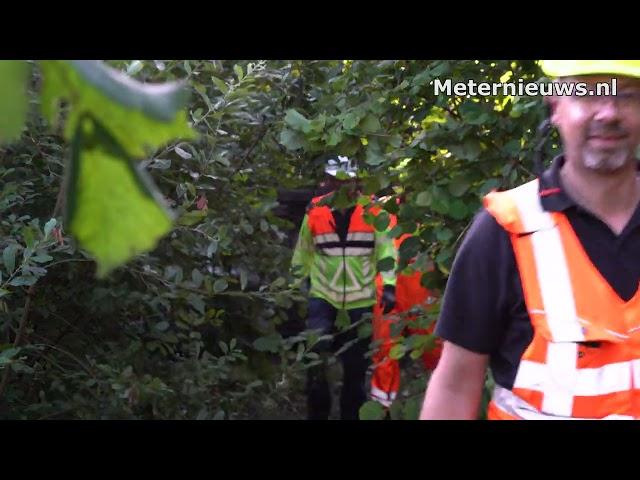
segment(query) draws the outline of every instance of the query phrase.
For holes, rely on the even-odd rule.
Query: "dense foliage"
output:
[[[0,418],[167,419],[304,418],[303,372],[317,358],[310,350],[317,339],[304,332],[304,291],[289,275],[289,262],[297,228],[294,217],[282,215],[282,192],[316,188],[323,172],[318,158],[329,150],[355,157],[366,171],[364,192],[377,195],[402,193],[407,200],[400,206],[388,201],[384,207],[399,218],[394,234],[417,233],[401,250],[400,269],[414,256],[412,267],[424,271],[423,282],[432,289],[443,290],[456,250],[485,192],[517,184],[531,177],[535,129],[546,113],[539,99],[527,97],[459,97],[434,94],[433,80],[450,78],[454,81],[535,81],[541,75],[534,61],[188,61],[116,61],[108,63],[142,83],[184,81],[191,94],[185,109],[180,110],[171,129],[133,115],[114,128],[98,116],[88,134],[103,128],[149,178],[153,191],[175,218],[173,225],[158,231],[159,241],[121,265],[118,258],[101,270],[93,260],[105,238],[119,238],[152,228],[134,219],[126,191],[110,187],[111,174],[85,175],[92,186],[74,197],[81,206],[101,199],[101,210],[84,208],[84,217],[130,225],[126,232],[110,226],[93,248],[66,224],[64,170],[79,140],[69,126],[83,124],[72,111],[78,95],[71,95],[61,123],[40,114],[41,101],[50,102],[46,74],[62,67],[56,64],[32,65],[26,126],[16,139],[0,147],[0,249],[2,256],[0,291]],[[408,368],[402,397],[392,408],[392,418],[416,418],[427,377],[420,369]],[[391,354],[410,363],[434,343],[432,337],[416,335],[398,343]],[[112,109],[87,94],[80,99],[89,111]],[[382,414],[375,404],[366,404],[362,417],[377,418]],[[437,307],[419,319],[425,326],[437,317]],[[129,137],[138,139],[145,148],[127,148]]]

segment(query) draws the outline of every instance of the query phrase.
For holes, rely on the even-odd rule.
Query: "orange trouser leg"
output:
[[[391,326],[395,317],[395,310],[385,316],[378,302],[373,309],[373,341],[379,344],[378,348],[373,356],[373,373],[371,383],[371,395],[373,399],[386,406],[390,406],[393,401],[396,397],[399,390],[400,382],[400,366],[398,361],[389,357],[390,351],[395,342],[391,334]],[[376,279],[377,297],[380,300],[382,292],[382,282],[379,274]]]
[[[374,400],[378,401],[388,407],[395,399],[399,390],[400,382],[400,366],[397,360],[390,358],[389,354],[391,349],[396,342],[391,334],[391,326],[394,321],[393,316],[387,315],[383,315],[379,308],[375,308],[373,318],[373,337],[374,341],[380,341],[379,346],[373,357],[374,368],[371,383],[371,394]]]

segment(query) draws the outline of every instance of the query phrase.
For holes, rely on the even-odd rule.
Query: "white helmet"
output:
[[[336,177],[340,176],[341,177],[345,176],[349,178],[353,178],[357,177],[358,168],[357,167],[352,160],[345,156],[338,156],[337,159],[332,158],[328,160],[325,169],[325,173],[332,176]],[[343,175],[338,175],[340,171]]]

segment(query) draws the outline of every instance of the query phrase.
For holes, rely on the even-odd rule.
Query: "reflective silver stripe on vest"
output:
[[[321,288],[318,288],[318,291],[330,299],[338,303],[342,303],[343,301],[346,303],[355,302],[361,300],[370,300],[374,298],[375,291],[371,288],[364,288],[358,291],[344,294],[340,291],[336,291],[323,285]]]
[[[492,400],[497,408],[514,417],[524,420],[595,420],[592,418],[580,418],[568,416],[554,415],[546,414],[542,413],[509,390],[500,386],[496,386],[493,393]],[[634,420],[633,416],[613,414],[602,418],[604,420]]]
[[[347,241],[374,241],[375,239],[375,234],[371,232],[351,232],[347,234]]]
[[[574,342],[584,340],[584,336],[581,325],[577,317],[572,286],[559,230],[555,225],[551,214],[543,210],[538,192],[539,182],[535,180],[511,191],[510,193],[517,206],[523,226],[526,232],[535,232],[531,236],[537,275],[548,326],[555,342]]]
[[[373,254],[373,248],[357,247],[348,247],[344,248],[336,247],[320,247],[319,249],[322,254],[329,256],[342,256],[343,254],[346,256],[368,256]]]
[[[351,302],[368,299],[374,298],[374,289],[366,287],[361,290],[356,292],[348,293],[345,296],[345,302]]]
[[[397,394],[396,392],[391,392],[387,393],[373,386],[371,388],[371,396],[378,402],[387,407],[391,406],[391,405],[396,398]]]
[[[571,281],[559,230],[555,225],[551,214],[542,209],[538,192],[538,181],[534,180],[510,192],[519,212],[525,232],[533,232],[530,237],[532,245],[538,283],[544,308],[544,313],[553,341],[549,342],[546,361],[548,370],[552,375],[552,381],[544,382],[544,388],[535,389],[543,392],[542,411],[561,417],[571,417],[574,395],[565,385],[573,385],[576,381],[577,342],[584,340],[582,326],[578,320]],[[526,362],[521,362],[513,385],[522,386],[538,382],[530,377]]]
[[[313,237],[314,244],[330,242],[337,242],[339,241],[339,237],[337,234],[333,233],[329,233],[327,234],[323,234],[317,235]]]
[[[632,387],[632,376],[634,372],[633,363],[637,360],[611,363],[597,368],[575,368],[570,374],[566,376],[566,369],[556,370],[554,360],[548,360],[546,364],[525,360],[521,361],[518,378],[514,384],[514,388],[522,388],[546,393],[550,391],[559,390],[558,395],[563,393],[570,396],[596,396],[629,391]],[[575,365],[576,352],[573,348],[570,354],[574,355],[568,361]]]
[[[342,256],[344,252],[344,249],[339,247],[334,247],[326,248],[320,247],[320,252],[328,256]]]
[[[347,256],[367,256],[372,254],[373,252],[373,248],[359,247],[347,247],[344,249],[346,257]]]

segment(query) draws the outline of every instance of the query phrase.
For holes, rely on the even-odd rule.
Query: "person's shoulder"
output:
[[[464,239],[461,248],[487,249],[494,248],[497,243],[502,243],[509,240],[508,234],[502,226],[498,222],[485,208],[481,208],[476,214]]]
[[[476,271],[480,270],[501,268],[506,263],[511,264],[513,253],[510,235],[485,208],[483,208],[477,212],[456,253],[454,264],[454,272],[462,270]]]
[[[325,194],[321,195],[314,196],[307,205],[306,209],[307,213],[316,208],[324,206],[320,204],[323,200],[330,196],[332,192],[330,192]]]

